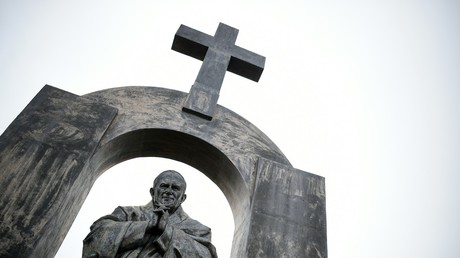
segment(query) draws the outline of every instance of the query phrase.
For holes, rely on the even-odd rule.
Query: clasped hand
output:
[[[147,230],[148,232],[152,232],[156,231],[163,232],[165,229],[170,215],[168,210],[166,209],[162,209],[162,207],[159,208],[154,210],[154,211],[157,215],[156,219],[151,220],[148,225]]]

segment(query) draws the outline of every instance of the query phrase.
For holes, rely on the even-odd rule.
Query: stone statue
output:
[[[185,200],[186,182],[180,173],[172,170],[168,170],[163,172],[154,179],[153,188],[149,189],[153,200],[144,206],[117,207],[112,214],[99,218],[91,227],[91,231],[83,241],[83,257],[118,257],[122,258],[143,257],[217,257],[215,248],[211,243],[211,229],[190,218],[183,210],[181,205]]]

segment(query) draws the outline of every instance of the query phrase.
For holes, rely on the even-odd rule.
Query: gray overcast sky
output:
[[[227,73],[218,103],[231,109],[254,124],[276,143],[296,168],[326,177],[328,238],[329,257],[351,258],[386,257],[437,257],[460,258],[458,243],[460,236],[460,133],[460,1],[433,1],[240,1],[50,1],[2,0],[0,4],[0,132],[4,130],[43,86],[48,84],[79,95],[112,87],[136,85],[157,86],[188,92],[202,62],[170,50],[175,31],[182,24],[213,35],[220,21],[240,30],[236,44],[267,57],[266,68],[258,83]],[[198,172],[184,165],[157,159],[131,160],[116,166],[98,180],[57,257],[81,257],[81,241],[88,232],[91,222],[112,210],[117,205],[142,204],[148,201],[148,188],[153,177],[164,168],[176,168],[184,173],[191,184],[186,212],[213,228],[214,240],[222,257],[228,257],[232,233],[231,211],[218,189]],[[124,183],[132,187],[122,192],[115,187]],[[128,192],[134,192],[133,199],[124,199]],[[211,212],[209,203],[218,208]]]

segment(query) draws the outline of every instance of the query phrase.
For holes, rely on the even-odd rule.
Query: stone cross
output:
[[[257,82],[263,72],[265,61],[265,57],[234,45],[238,34],[238,30],[222,23],[220,23],[214,37],[183,25],[180,26],[176,34],[173,42],[172,49],[203,61],[201,68],[183,106],[183,110],[193,113],[206,119],[211,120],[215,110],[220,91],[226,71],[229,71]]]

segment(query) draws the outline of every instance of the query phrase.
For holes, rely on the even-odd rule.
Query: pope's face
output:
[[[158,178],[156,183],[153,189],[153,195],[152,195],[154,203],[163,207],[169,210],[174,210],[181,205],[181,204],[185,199],[185,184],[182,179],[178,176],[172,173],[168,173],[161,175],[161,178]]]

